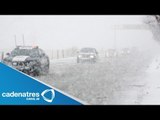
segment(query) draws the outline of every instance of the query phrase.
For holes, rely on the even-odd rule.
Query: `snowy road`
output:
[[[115,58],[102,58],[95,64],[91,64],[87,63],[83,64],[76,64],[76,58],[70,58],[55,60],[51,61],[50,73],[47,75],[43,75],[37,78],[42,81],[57,88],[90,104],[141,104],[160,103],[157,96],[160,91],[160,84],[159,80],[160,76],[158,72],[149,72],[150,66],[153,66],[149,56],[140,54],[136,55],[133,55]],[[156,81],[152,82],[152,79]]]
[[[152,61],[152,62],[146,72],[147,72],[147,76],[146,81],[145,91],[143,96],[144,96],[142,101],[141,104],[154,104],[152,105],[156,104],[160,105],[160,56],[156,56]]]

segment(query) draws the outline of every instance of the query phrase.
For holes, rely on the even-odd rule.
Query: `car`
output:
[[[130,49],[128,48],[123,48],[121,51],[121,55],[128,56],[126,55],[130,55]]]
[[[50,64],[48,55],[46,55],[44,51],[37,46],[17,46],[14,50],[10,51],[12,52],[10,53],[5,54],[8,55],[3,59],[3,63],[12,67],[16,69],[29,75],[37,76],[44,73],[48,73],[49,71],[49,66]]]
[[[77,63],[81,63],[86,62],[94,63],[97,62],[98,57],[98,53],[96,49],[94,48],[82,48],[79,52],[78,50],[77,59]]]

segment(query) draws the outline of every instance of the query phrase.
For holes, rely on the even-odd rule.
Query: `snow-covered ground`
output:
[[[146,80],[145,92],[145,94],[141,103],[142,104],[156,104],[160,105],[160,54],[159,56],[155,56],[155,58],[153,58],[152,62],[146,72],[147,72],[147,76],[145,80]]]
[[[68,64],[72,64],[76,63],[76,57],[70,57],[68,58],[63,58],[50,60],[51,66],[53,64],[62,65],[67,63]]]
[[[156,90],[158,95],[158,87],[159,87],[158,83],[160,83],[158,80],[160,77],[157,72],[148,72],[153,63],[152,57],[145,53],[140,53],[136,54],[131,54],[127,56],[116,57],[110,58],[100,58],[96,64],[88,64],[90,63],[78,64],[76,62],[76,58],[72,58],[60,59],[51,61],[50,73],[48,75],[44,75],[37,77],[40,80],[59,89],[88,103],[89,104],[144,104],[149,101],[149,98],[153,98],[154,94],[153,87],[157,89]],[[153,84],[152,81],[156,78],[157,78]],[[155,102],[158,98],[154,98]],[[154,86],[156,83],[156,87]]]
[[[97,63],[93,64],[88,63],[78,64],[76,62],[76,57],[57,59],[50,60],[50,70],[49,74],[36,77],[40,80],[69,94],[89,104],[116,105],[139,105],[150,104],[148,105],[156,104],[160,105],[160,55],[151,55],[144,52],[134,53],[126,56],[112,57],[110,58],[100,57]]]

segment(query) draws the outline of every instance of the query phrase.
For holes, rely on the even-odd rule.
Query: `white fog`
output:
[[[118,48],[138,46],[139,47],[147,48],[156,44],[153,39],[152,34],[149,30],[143,29],[115,29],[114,27],[117,25],[121,26],[126,25],[144,25],[143,21],[146,16],[109,16],[105,16],[96,15],[98,16],[86,15],[78,16],[74,15],[70,16],[51,15],[49,16],[45,15],[45,16],[20,16],[0,16],[0,42],[1,40],[0,49],[15,48],[15,35],[16,39],[18,45],[22,45],[23,43],[22,39],[24,34],[24,40],[26,45],[37,45],[45,49],[63,49],[73,47],[79,47],[77,48],[86,47],[94,47],[98,49],[104,49],[117,47]]]

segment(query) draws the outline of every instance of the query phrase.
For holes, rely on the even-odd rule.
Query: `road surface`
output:
[[[160,91],[160,81],[159,83],[160,78],[159,71],[150,70],[154,63],[152,57],[148,56],[144,54],[138,54],[134,55],[130,55],[121,57],[109,58],[100,58],[98,62],[94,64],[85,63],[83,64],[76,64],[76,58],[70,58],[54,60],[51,61],[50,71],[48,75],[42,75],[36,78],[42,81],[67,93],[90,104],[100,105],[100,104],[104,105],[104,104],[108,105],[125,104],[123,105],[131,104],[135,105],[136,104],[153,104],[160,103],[158,98]],[[158,64],[156,63],[155,67]]]
[[[146,85],[144,91],[145,91],[143,96],[144,96],[142,101],[141,104],[154,105],[160,105],[160,56],[155,56],[152,61],[150,65],[149,66],[149,67],[146,72],[147,74],[147,76],[145,80],[146,80]]]

